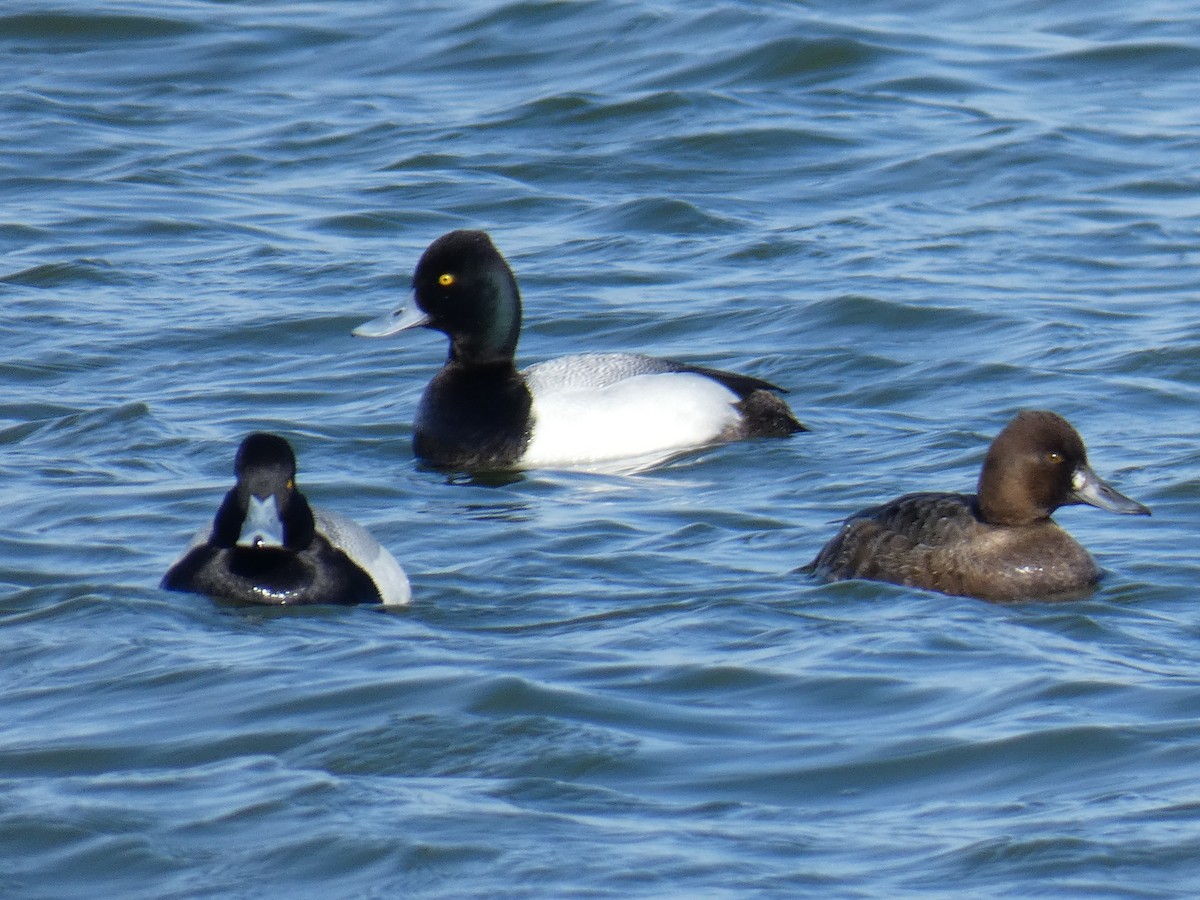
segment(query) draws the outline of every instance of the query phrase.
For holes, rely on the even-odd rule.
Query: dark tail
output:
[[[785,401],[776,394],[764,389],[760,389],[751,392],[736,404],[742,415],[745,437],[783,437],[808,430],[795,416]]]

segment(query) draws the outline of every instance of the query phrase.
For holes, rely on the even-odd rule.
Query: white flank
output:
[[[366,572],[378,589],[384,604],[391,605],[408,605],[411,600],[411,588],[406,574],[394,557],[360,524],[339,514],[314,507],[313,512],[317,531],[335,547],[343,552]]]
[[[666,454],[713,443],[728,429],[737,425],[740,415],[733,405],[738,395],[714,380],[694,373],[666,372],[626,375],[621,368],[637,368],[645,358],[614,354],[594,355],[611,364],[589,372],[586,364],[594,361],[588,356],[568,357],[530,368],[525,374],[532,396],[533,435],[520,464],[531,466],[577,465]]]

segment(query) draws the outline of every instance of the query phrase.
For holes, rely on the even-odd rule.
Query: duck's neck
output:
[[[979,518],[987,524],[1009,526],[1023,526],[1049,520],[1053,510],[1046,510],[1021,479],[1015,478],[1003,483],[997,479],[989,478],[989,471],[986,467],[980,480],[975,504]]]
[[[451,336],[448,363],[470,368],[480,367],[515,368],[514,358],[516,346],[515,336],[511,343],[505,342],[498,345],[492,342],[464,336]]]

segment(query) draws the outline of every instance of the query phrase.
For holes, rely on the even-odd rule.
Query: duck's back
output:
[[[832,580],[863,578],[997,601],[1064,598],[1090,591],[1102,573],[1084,549],[1050,519],[1023,526],[996,526],[980,521],[974,495],[946,493],[908,494],[881,506],[865,509],[851,517],[805,569]]]
[[[686,375],[701,378],[722,388],[727,392],[713,392],[712,396],[721,398],[722,405],[733,404],[740,420],[738,437],[782,437],[804,430],[785,402],[777,396],[783,389],[763,379],[646,355],[614,352],[600,353],[576,354],[549,360],[527,368],[523,374],[534,397],[569,391],[600,391],[641,376],[662,375]],[[684,386],[691,383],[690,379],[680,379],[677,383]],[[685,386],[679,393],[684,394],[691,389]]]
[[[523,372],[531,391],[547,392],[570,389],[601,389],[621,381],[638,376],[680,371],[679,366],[666,360],[639,354],[615,352],[575,353],[528,366]]]

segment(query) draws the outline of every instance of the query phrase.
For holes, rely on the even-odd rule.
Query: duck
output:
[[[199,530],[181,556],[171,566],[160,583],[163,589],[202,594],[233,603],[286,606],[317,604],[350,605],[364,603],[404,606],[412,599],[407,575],[392,555],[361,525],[341,515],[312,506],[296,485],[296,457],[288,440],[275,434],[256,432],[245,437],[237,450],[234,467],[236,484],[228,491],[210,527]]]
[[[868,579],[997,602],[1080,598],[1093,592],[1103,573],[1091,555],[1050,517],[1061,505],[1084,504],[1124,515],[1150,515],[1150,508],[1118,492],[1091,469],[1082,437],[1064,418],[1050,411],[1026,410],[1019,412],[989,444],[975,494],[933,492],[911,493],[851,515],[803,571],[825,580]]]
[[[411,303],[354,328],[354,336],[383,337],[418,327],[443,332],[449,339],[448,359],[423,392],[414,421],[413,450],[416,457],[434,468],[480,471],[583,466],[633,460],[656,462],[686,451],[747,438],[784,437],[806,430],[779,395],[785,390],[760,378],[639,354],[615,352],[578,353],[542,362],[519,371],[514,361],[522,320],[521,296],[514,273],[485,231],[459,229],[440,236],[424,251],[415,268]]]

